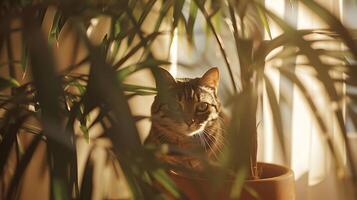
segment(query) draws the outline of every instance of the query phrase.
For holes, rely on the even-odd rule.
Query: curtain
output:
[[[264,129],[260,142],[261,160],[289,165],[293,170],[295,174],[297,199],[301,200],[306,199],[310,200],[321,199],[331,200],[338,199],[347,199],[346,192],[344,188],[345,185],[336,178],[337,174],[324,138],[322,137],[306,104],[303,99],[301,94],[295,86],[280,76],[276,71],[269,72],[275,84],[275,90],[279,92],[280,105],[284,113],[282,113],[284,122],[286,150],[288,157],[287,163],[283,163],[281,158],[279,146],[273,132],[274,130],[271,121],[271,116],[266,104],[263,107],[263,119]],[[335,120],[332,113],[333,111],[319,85],[309,72],[300,67],[291,66],[297,76],[302,79],[318,108],[323,114],[323,119],[328,125],[328,133],[332,139],[337,149],[343,156],[344,146],[337,130]],[[293,26],[299,29],[304,29],[325,28],[324,24],[313,14],[301,4],[293,3],[281,0],[265,0],[266,6],[285,19]],[[343,2],[336,0],[325,0],[319,2],[337,16],[341,17],[343,12]],[[320,48],[340,48],[335,44],[323,43],[315,45]],[[273,37],[278,35],[279,31],[274,24],[271,24]],[[304,59],[299,57],[294,61],[298,63]],[[267,100],[266,95],[263,99]]]

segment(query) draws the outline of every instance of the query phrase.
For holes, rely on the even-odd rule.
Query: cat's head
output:
[[[212,68],[205,73],[202,77],[193,79],[179,79],[175,80],[170,73],[160,67],[159,71],[162,82],[160,83],[165,84],[165,89],[158,92],[151,109],[153,125],[165,132],[169,132],[173,134],[178,134],[178,136],[192,136],[199,133],[208,128],[219,118],[219,114],[221,109],[217,94],[219,79],[219,72],[217,68]]]

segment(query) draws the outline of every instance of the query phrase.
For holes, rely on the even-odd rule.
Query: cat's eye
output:
[[[196,107],[196,112],[203,112],[207,111],[207,110],[209,106],[209,104],[205,102],[201,102],[197,104]]]

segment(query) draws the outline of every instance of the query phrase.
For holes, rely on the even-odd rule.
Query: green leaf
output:
[[[49,43],[52,44],[54,40],[58,41],[60,33],[62,29],[65,24],[67,19],[63,14],[61,11],[57,10],[53,20],[52,26],[49,33],[48,38]]]
[[[185,1],[186,0],[176,0],[175,2],[174,0],[173,15],[173,19],[172,30],[174,30],[177,26],[182,15],[182,11]]]
[[[108,63],[113,63],[117,55],[118,55],[120,44],[118,41],[113,41],[111,44],[113,48],[110,54],[108,54]]]
[[[129,19],[127,20],[130,21],[131,21],[131,23],[134,27],[134,29],[142,41],[144,38],[144,36],[140,26],[139,25],[137,20],[136,19],[134,11],[131,9],[129,8],[125,10],[125,11]],[[131,46],[132,42],[134,41],[135,35],[136,34],[132,34],[127,37],[127,42],[128,46]]]
[[[178,25],[183,15],[182,10],[183,7],[185,2],[184,0],[176,0],[175,2],[174,0],[173,13],[173,22],[171,27],[170,36],[170,43],[169,41],[170,46],[169,49],[171,49],[171,47],[173,40],[174,36],[174,32]]]
[[[347,47],[351,50],[351,52],[354,56],[355,59],[357,59],[357,47],[351,35],[347,29],[338,18],[325,8],[314,1],[308,0],[301,0],[302,3],[305,4],[308,9],[309,9],[318,16],[322,20],[329,25],[332,30],[339,34],[342,39]]]
[[[83,177],[79,194],[79,200],[87,200],[92,198],[93,189],[94,185],[93,184],[94,168],[93,163],[91,160],[92,152],[93,152],[93,148],[91,148],[88,155],[85,165],[83,175]]]
[[[356,113],[350,104],[348,107],[347,105],[348,111],[348,113],[355,129],[357,128],[357,111]]]
[[[80,127],[81,130],[85,139],[88,144],[90,143],[89,131],[86,125],[85,124],[81,124]]]
[[[298,48],[294,46],[284,46],[284,48],[278,52],[273,56],[269,58],[266,59],[266,62],[273,61],[271,60],[278,59],[284,59],[285,62],[288,58],[295,58],[299,53]]]
[[[124,91],[133,91],[133,92],[137,90],[145,90],[156,91],[156,88],[152,87],[145,86],[135,85],[123,83],[122,85],[123,89],[127,89]]]
[[[16,79],[12,78],[7,79],[7,78],[0,77],[0,90],[2,90],[9,87],[19,87],[20,85],[17,81]]]
[[[142,12],[140,17],[138,21],[138,25],[141,26],[144,21],[149,13],[152,11],[152,7],[153,7],[157,0],[149,0],[149,2],[147,2],[143,11]]]
[[[152,172],[153,177],[168,191],[171,193],[174,198],[179,199],[180,197],[180,195],[175,185],[168,175],[167,174],[163,169],[156,169],[156,170]]]
[[[130,168],[128,165],[129,164],[126,159],[122,158],[118,158],[120,165],[123,171],[126,178],[126,180],[131,191],[133,196],[133,199],[144,199],[144,194],[141,187],[139,185],[138,181],[134,172]],[[122,163],[121,161],[122,159]]]
[[[131,97],[139,95],[140,96],[150,96],[158,94],[155,92],[143,91],[137,90],[139,91],[136,91],[132,94],[127,95],[128,98],[132,98]]]
[[[53,179],[53,190],[54,200],[69,200],[66,196],[66,195],[68,192],[66,188],[65,183],[61,180],[63,179],[59,179],[55,177]]]
[[[258,12],[260,19],[264,27],[268,34],[270,39],[272,40],[273,39],[272,36],[268,20],[266,15],[261,8],[256,6],[256,8]]]
[[[282,119],[279,105],[273,86],[270,80],[267,76],[264,76],[265,86],[267,91],[267,95],[268,97],[272,115],[273,119],[273,123],[274,123],[278,139],[279,139],[279,143],[283,154],[283,157],[284,161],[287,161],[286,148],[285,149],[284,131],[282,123]]]
[[[132,65],[125,67],[117,71],[117,79],[121,82],[128,76],[133,73],[142,69],[148,68],[151,67],[156,67],[162,65],[167,65],[171,63],[168,61],[159,60],[153,59],[148,59],[148,60]]]
[[[135,46],[124,56],[116,63],[113,65],[114,69],[119,69],[121,66],[123,64],[132,56],[138,52],[138,50],[144,47],[147,49],[148,49],[148,44],[152,41],[159,35],[162,34],[159,32],[153,32],[143,39],[141,39],[139,43]]]
[[[114,37],[115,37],[122,31],[120,25],[120,21],[118,20],[114,20],[114,19],[112,20],[113,26],[112,24],[113,28],[113,34],[112,32],[113,36]]]
[[[130,91],[134,92],[138,90],[143,90],[156,91],[156,88],[154,87],[143,86],[128,84],[122,84],[123,90],[126,91]]]
[[[18,188],[24,173],[29,164],[33,157],[33,155],[38,146],[40,141],[41,141],[42,134],[36,134],[35,136],[28,147],[27,147],[25,152],[20,161],[16,166],[14,175],[11,180],[9,190],[8,188],[7,198],[5,199],[14,199]]]
[[[320,56],[326,56],[340,60],[345,61],[347,57],[353,56],[352,55],[352,53],[348,50],[349,51],[339,50],[333,50],[319,49],[315,49],[316,53],[320,54]]]
[[[254,188],[246,185],[243,186],[243,187],[245,191],[247,191],[253,198],[257,200],[261,200],[261,198],[257,192]]]
[[[187,34],[189,42],[191,42],[192,44],[194,37],[194,27],[196,20],[198,8],[195,2],[195,1],[192,0],[190,3],[189,17],[187,23]]]
[[[128,92],[130,92],[130,94],[125,96],[129,99],[137,95],[145,96],[148,95],[156,95],[157,93],[157,92],[156,88],[152,87],[143,86],[127,84],[122,84],[122,87],[123,91]]]
[[[108,38],[108,36],[106,33],[102,41],[99,46],[100,46],[101,50],[103,54],[104,55],[108,55],[108,53],[110,42]]]
[[[81,96],[82,95],[86,92],[86,86],[83,85],[76,81],[72,81],[74,82],[71,82],[67,85],[72,86],[73,86],[77,88],[77,89]]]
[[[53,20],[52,26],[49,33],[48,38],[49,43],[52,44],[55,39],[57,38],[56,36],[59,28],[58,26],[61,16],[62,15],[60,11],[56,11],[56,13]]]
[[[158,19],[156,21],[154,30],[155,32],[158,31],[162,23],[162,22],[167,15],[167,13],[172,6],[173,6],[174,2],[173,0],[166,0],[168,1],[163,1],[163,3],[160,9],[160,13]]]
[[[239,169],[235,177],[230,194],[230,198],[233,199],[238,199],[241,195],[241,194],[246,177],[247,173],[247,169],[243,167]]]
[[[21,65],[23,72],[24,70],[24,74],[25,74],[27,70],[26,70],[28,66],[29,62],[29,58],[28,47],[27,49],[26,44],[23,43],[22,48],[21,61]]]
[[[43,24],[46,12],[47,12],[48,7],[41,7],[43,8],[39,8],[37,11],[36,16],[37,21],[41,23],[42,24]],[[29,1],[33,2],[30,0],[29,0]]]
[[[5,116],[4,123],[1,124],[0,131],[2,138],[0,145],[0,171],[3,172],[6,165],[6,162],[9,156],[14,143],[15,143],[16,137],[17,134],[20,129],[20,128],[25,122],[29,116],[28,115],[22,116],[15,118],[19,111],[17,108],[16,108],[7,112]],[[15,119],[15,122],[11,122]]]
[[[240,2],[236,4],[236,11],[239,16],[239,18],[243,20],[245,18],[247,11],[248,7],[251,2],[250,0],[241,0]],[[244,34],[243,31],[242,33]]]

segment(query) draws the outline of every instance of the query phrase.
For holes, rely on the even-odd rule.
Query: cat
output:
[[[202,77],[190,79],[188,78],[176,79],[165,69],[159,68],[158,70],[167,90],[159,91],[155,98],[151,108],[151,114],[152,126],[149,135],[145,141],[145,144],[167,144],[175,146],[179,149],[187,151],[194,149],[201,149],[205,157],[210,161],[216,161],[224,145],[224,141],[226,118],[223,113],[221,104],[217,95],[219,80],[219,72],[218,68],[210,68]],[[181,155],[169,155],[160,157],[163,161],[193,169],[202,169],[203,165],[200,159],[193,156]]]

